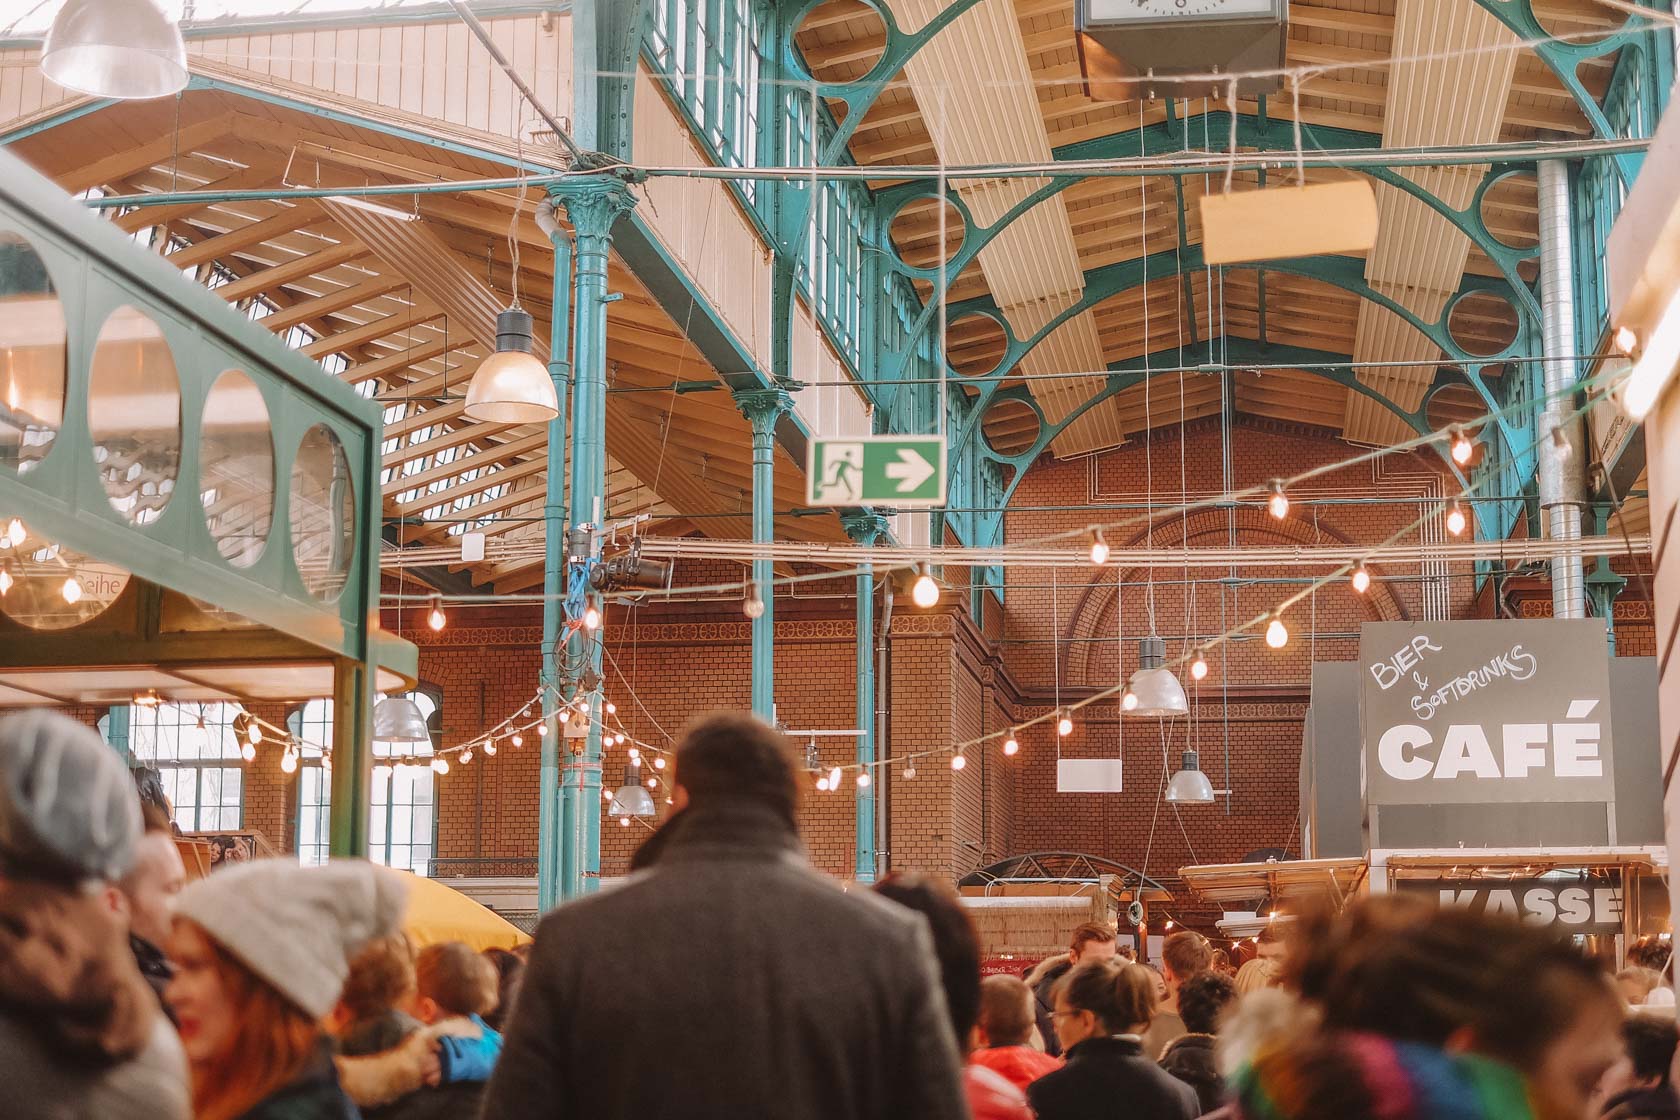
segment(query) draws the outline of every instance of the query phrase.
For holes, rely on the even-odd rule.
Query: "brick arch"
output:
[[[1064,626],[1056,666],[1059,679],[1071,685],[1087,684],[1094,643],[1072,639],[1086,639],[1114,631],[1109,613],[1119,608],[1114,578],[1104,572],[1089,578]],[[1244,506],[1234,511],[1238,543],[1274,543],[1309,546],[1325,537],[1342,544],[1356,543],[1321,516],[1316,525],[1294,517],[1278,521],[1263,509]],[[1204,509],[1191,512],[1187,521],[1177,517],[1138,531],[1120,547],[1130,549],[1146,545],[1164,550],[1175,550],[1214,538],[1225,539],[1229,531],[1226,509]],[[1404,621],[1410,619],[1405,606],[1373,565],[1371,587],[1359,601],[1368,621]],[[1122,584],[1143,579],[1147,569],[1138,565],[1121,573]]]

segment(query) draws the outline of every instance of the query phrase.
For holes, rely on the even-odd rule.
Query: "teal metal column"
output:
[[[131,708],[127,703],[113,705],[107,709],[107,725],[106,738],[108,743],[120,753],[125,765],[133,765],[133,758],[131,742]]]
[[[774,540],[774,436],[776,423],[793,408],[790,393],[780,388],[737,390],[733,398],[752,424],[753,464],[753,537],[755,544],[767,544]],[[752,621],[752,664],[751,697],[753,713],[768,723],[774,723],[774,619],[773,566],[768,556],[756,556],[753,565],[753,577],[764,606],[763,613]]]
[[[1605,621],[1609,651],[1612,657],[1616,652],[1616,635],[1613,611],[1615,600],[1626,587],[1627,580],[1613,571],[1608,555],[1599,555],[1592,571],[1585,579],[1586,589],[1595,613]],[[1590,508],[1595,536],[1605,536],[1609,532],[1608,521],[1614,509],[1609,503],[1595,503]]]
[[[559,656],[566,577],[566,508],[565,503],[567,416],[564,410],[550,423],[544,514],[545,546],[542,669],[544,735],[541,741],[539,808],[538,912],[545,912],[559,902],[562,803],[559,770],[559,753],[562,748],[562,728],[556,714],[561,686]],[[559,402],[567,402],[571,394],[570,332],[572,247],[568,234],[551,221],[539,223],[547,232],[555,252],[549,370]]]
[[[329,815],[329,855],[336,857],[366,857],[368,849],[372,762],[371,744],[373,695],[372,674],[365,663],[341,657],[334,659],[332,766]]]
[[[861,733],[856,742],[856,759],[863,773],[870,773],[873,779],[881,778],[871,768],[876,759],[875,736],[874,582],[872,564],[860,565],[856,579],[856,727]],[[868,786],[857,788],[855,811],[856,829],[854,878],[859,882],[874,882],[877,874],[876,797],[880,782],[872,780]],[[861,545],[872,546],[886,532],[887,524],[885,517],[871,513],[853,513],[842,515],[842,524],[848,534]]]
[[[574,533],[588,525],[592,542],[599,528],[605,484],[606,307],[613,298],[607,290],[611,230],[618,217],[633,210],[635,200],[624,181],[602,173],[567,180],[550,188],[551,196],[565,207],[576,238],[575,347],[571,426],[571,474],[569,528]],[[593,631],[573,626],[568,637],[567,664],[572,671],[568,691],[589,704],[589,730],[582,755],[567,754],[562,774],[562,835],[559,892],[565,899],[593,892],[599,880],[601,799],[602,719],[601,671],[604,627]],[[589,591],[587,604],[604,614],[604,603],[598,592]],[[588,559],[595,559],[593,545]]]

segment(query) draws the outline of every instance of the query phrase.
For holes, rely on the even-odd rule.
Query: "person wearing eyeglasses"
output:
[[[1056,988],[1052,1023],[1066,1058],[1066,1064],[1029,1085],[1026,1095],[1040,1120],[1195,1120],[1201,1113],[1195,1092],[1143,1054],[1142,1037],[1155,1014],[1156,996],[1152,977],[1144,967],[1116,960],[1083,963],[1072,970]]]

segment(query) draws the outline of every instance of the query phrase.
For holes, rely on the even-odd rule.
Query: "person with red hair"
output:
[[[176,1015],[188,1061],[194,1120],[355,1120],[360,1114],[340,1087],[324,1025],[336,1005],[353,956],[372,939],[393,933],[403,911],[405,886],[394,874],[361,861],[336,861],[320,868],[303,868],[273,859],[230,868],[189,885],[181,897],[169,951],[177,970],[165,994]]]

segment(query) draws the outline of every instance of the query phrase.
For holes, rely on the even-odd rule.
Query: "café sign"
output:
[[[1614,801],[1608,655],[1604,626],[1599,620],[1489,620],[1423,623],[1367,623],[1361,628],[1360,651],[1365,790],[1372,804],[1607,802]]]
[[[1479,913],[1508,916],[1538,926],[1554,928],[1561,932],[1584,934],[1613,934],[1623,932],[1623,892],[1619,878],[1571,874],[1546,878],[1400,879],[1393,885],[1398,892],[1429,895],[1443,907],[1458,906]]]

